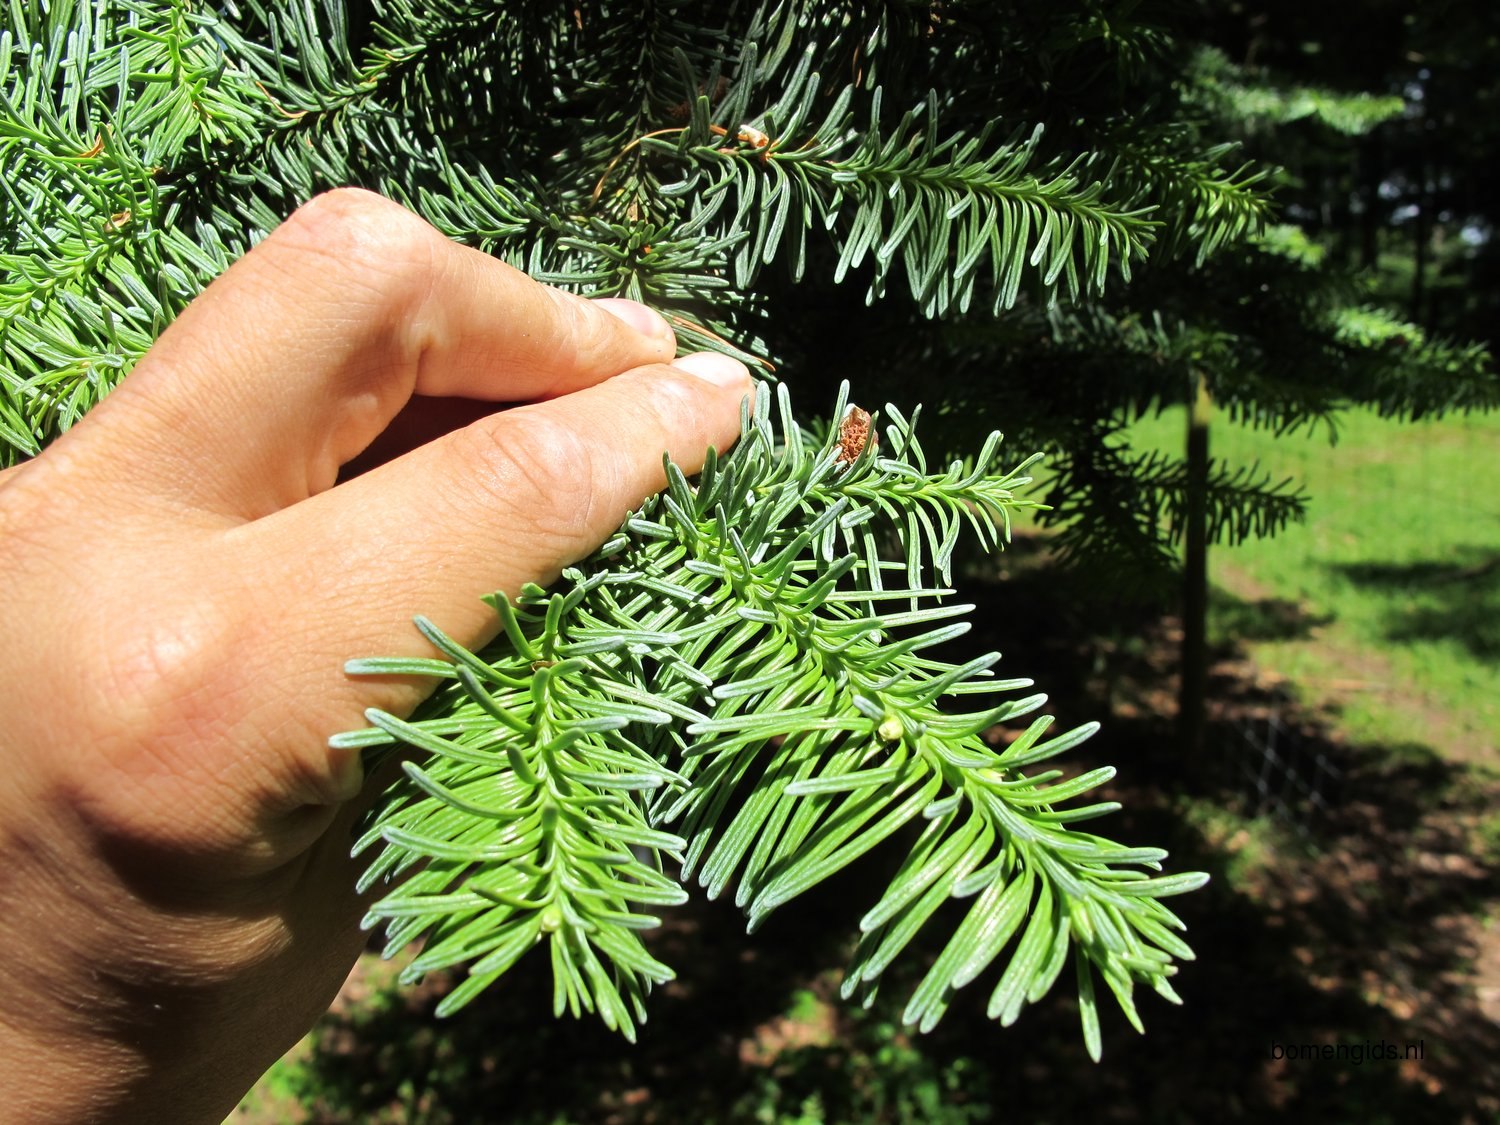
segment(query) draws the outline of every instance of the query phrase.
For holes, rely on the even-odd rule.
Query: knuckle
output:
[[[289,224],[309,226],[314,228],[368,225],[378,230],[401,225],[424,225],[420,219],[401,205],[377,193],[362,188],[340,187],[317,194],[299,207],[288,220]]]
[[[540,411],[522,408],[468,427],[460,436],[460,462],[477,467],[468,481],[479,486],[550,547],[576,539],[591,524],[595,497],[595,462],[589,440],[575,428]]]
[[[78,759],[86,804],[103,820],[113,820],[112,811],[123,810],[121,825],[138,827],[143,822],[137,807],[152,794],[212,793],[217,783],[201,750],[204,745],[228,736],[242,714],[245,699],[234,679],[234,662],[223,660],[222,654],[245,642],[246,632],[232,615],[208,602],[191,607],[158,607],[160,612],[131,614],[107,650],[80,657],[80,670],[95,688],[82,698],[71,720],[76,737],[94,752]]]
[[[554,322],[560,330],[553,334],[555,350],[551,361],[557,371],[589,370],[621,351],[618,320],[584,299],[552,286],[544,286],[543,290],[552,306]]]
[[[360,281],[373,275],[407,280],[423,286],[442,236],[420,217],[399,204],[368,190],[344,187],[321,193],[299,207],[266,241],[313,254]]]
[[[452,245],[426,221],[399,204],[364,189],[339,188],[318,195],[295,211],[264,243],[272,252],[266,267],[275,270],[276,254],[286,255],[281,271],[300,288],[332,295],[349,317],[365,326],[362,342],[398,370],[419,370],[424,356],[443,340],[448,318],[441,302],[435,300]],[[362,388],[370,386],[378,366],[363,362],[349,366],[346,374]],[[397,393],[396,384],[386,384],[390,393]]]
[[[630,399],[650,420],[652,430],[661,437],[663,450],[673,445],[676,438],[705,431],[707,416],[720,401],[720,396],[712,393],[708,385],[699,379],[669,365],[654,365],[625,375],[632,385],[629,394]]]

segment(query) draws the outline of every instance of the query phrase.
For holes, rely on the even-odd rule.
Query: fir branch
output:
[[[451,63],[445,52],[456,44],[482,42],[513,24],[510,14],[489,3],[471,4],[452,1],[417,6],[402,0],[385,0],[377,6],[384,20],[375,27],[379,42],[367,46],[361,63],[352,56],[345,5],[338,3],[267,4],[261,0],[238,0],[243,12],[239,21],[225,21],[219,33],[236,56],[254,75],[277,113],[266,122],[282,130],[318,129],[336,117],[381,111],[380,102],[400,102],[403,93],[425,88],[424,70],[443,68]]]
[[[1234,466],[1214,458],[1210,463],[1205,483],[1208,542],[1236,545],[1250,538],[1272,537],[1306,516],[1307,495],[1290,477],[1276,481],[1255,462]],[[1187,469],[1180,459],[1157,453],[1148,453],[1127,459],[1123,466],[1142,489],[1144,506],[1157,513],[1171,543],[1180,546],[1184,534],[1187,490]]]
[[[1128,198],[1132,186],[1141,201],[1153,204],[1153,214],[1165,217],[1154,250],[1160,256],[1175,256],[1190,248],[1198,267],[1224,245],[1241,243],[1260,234],[1272,212],[1271,200],[1263,190],[1271,172],[1248,161],[1230,169],[1220,163],[1239,147],[1233,143],[1215,145],[1195,156],[1180,156],[1181,144],[1168,144],[1166,135],[1132,140],[1121,137],[1101,147],[1113,163],[1104,178]]]
[[[442,918],[424,950],[404,971],[408,980],[462,961],[473,961],[468,979],[443,1000],[439,1015],[461,1008],[543,939],[550,941],[558,1012],[588,1009],[632,1040],[651,985],[671,979],[671,971],[647,953],[638,935],[659,920],[635,910],[637,904],[673,905],[687,898],[676,882],[631,854],[630,846],[680,859],[683,840],[649,827],[635,794],[663,785],[674,775],[644,754],[624,729],[671,718],[663,711],[618,700],[599,681],[589,658],[562,657],[553,606],[563,604],[559,595],[542,614],[514,609],[503,597],[492,600],[516,646],[507,661],[482,665],[424,621],[424,632],[455,661],[449,672],[496,725],[495,736],[450,740],[381,712],[369,713],[375,728],[438,756],[427,768],[408,762],[404,771],[419,800],[389,804],[356,845],[358,852],[381,840],[388,845],[362,877],[361,888],[403,873],[420,857],[423,865],[370,911],[365,925],[388,922],[388,952],[395,952]],[[389,672],[391,665],[377,661],[354,666],[354,671]]]
[[[475,961],[447,1008],[464,1003],[543,940],[553,952],[556,1010],[595,1010],[630,1035],[648,987],[668,973],[632,942],[649,919],[629,911],[629,902],[668,900],[664,856],[716,896],[732,887],[753,931],[771,912],[912,824],[927,822],[909,861],[868,916],[847,991],[868,990],[943,900],[979,896],[907,1007],[906,1021],[930,1029],[957,989],[981,974],[1036,908],[992,1000],[991,1013],[1007,1020],[1051,987],[1054,961],[1072,948],[1109,983],[1133,1023],[1132,981],[1146,981],[1170,999],[1171,961],[1189,955],[1159,898],[1201,886],[1202,876],[1149,879],[1164,853],[1124,848],[1068,827],[1115,806],[1057,807],[1112,775],[1107,769],[1055,784],[1060,774],[1022,772],[1089,737],[1092,725],[1043,742],[1050,719],[1041,718],[1003,752],[992,751],[980,733],[1037,708],[1045,697],[1000,698],[973,712],[942,706],[948,696],[1009,694],[1030,681],[990,679],[995,653],[953,665],[928,650],[967,631],[966,607],[943,604],[944,591],[915,584],[888,590],[884,572],[921,577],[930,559],[944,566],[959,522],[997,543],[1025,476],[996,470],[997,435],[972,463],[928,473],[911,424],[893,411],[883,454],[871,443],[849,461],[829,431],[821,439],[797,425],[782,387],[778,438],[764,386],[739,444],[723,461],[711,456],[695,487],[668,463],[669,485],[552,595],[531,587],[512,605],[497,595],[505,637],[484,655],[470,654],[424,625],[445,661],[356,661],[351,673],[429,673],[452,680],[411,723],[373,713],[375,729],[339,737],[342,746],[411,747],[424,756],[371,822],[359,846],[381,848],[366,883],[421,868],[372,911],[369,922],[385,919],[392,950],[430,931],[414,972]],[[612,852],[606,839],[645,849],[649,864]],[[881,533],[902,544],[898,561],[880,557]],[[1097,1031],[1085,1024],[1090,1050],[1098,1054]]]
[[[134,118],[116,101],[114,120],[100,97],[107,88],[85,64],[91,53],[102,52],[107,42],[102,20],[71,4],[61,4],[0,25],[0,189],[6,203],[0,225],[5,240],[0,261],[0,322],[7,323],[21,311],[35,311],[60,291],[79,288],[80,282],[125,248],[161,206],[153,172],[133,128]],[[72,44],[72,54],[63,54],[62,44]]]
[[[972,138],[956,132],[940,139],[936,96],[906,114],[887,135],[880,126],[882,90],[872,92],[868,127],[853,127],[853,88],[846,88],[816,124],[808,115],[820,82],[809,51],[775,106],[751,122],[685,129],[679,139],[644,137],[642,145],[692,161],[713,180],[698,192],[698,216],[710,215],[728,229],[753,231],[735,257],[735,284],[749,286],[761,267],[784,255],[794,278],[801,276],[806,256],[805,232],[815,226],[839,231],[835,284],[870,257],[874,265],[871,299],[882,295],[891,266],[899,260],[915,300],[926,316],[967,309],[986,263],[994,277],[994,310],[1013,306],[1027,272],[1041,290],[1074,296],[1101,291],[1111,264],[1128,280],[1131,261],[1144,257],[1156,224],[1144,210],[1123,208],[1106,199],[1102,182],[1081,183],[1083,161],[1033,172],[1040,131],[995,146],[990,126]],[[696,184],[690,179],[674,190],[685,191]]]
[[[191,146],[200,160],[211,160],[213,151],[225,145],[246,143],[259,136],[259,103],[263,100],[250,76],[232,65],[215,33],[216,19],[198,13],[192,0],[112,0],[121,24],[112,38],[119,51],[102,51],[89,60],[90,83],[100,88],[129,89],[130,131],[145,140],[142,158],[153,166],[172,163]]]
[[[1130,477],[1131,461],[1127,450],[1106,440],[1109,432],[1101,427],[1091,439],[1077,444],[1050,463],[1054,473],[1046,494],[1048,505],[1039,523],[1058,530],[1050,544],[1061,564],[1117,574],[1136,581],[1150,581],[1174,573],[1178,559],[1163,535],[1161,496],[1143,497]]]
[[[1248,132],[1307,119],[1339,133],[1351,136],[1360,136],[1402,113],[1406,105],[1402,97],[1361,92],[1347,93],[1317,87],[1272,83],[1266,74],[1235,65],[1220,49],[1205,47],[1195,52],[1188,68],[1187,99],[1221,120],[1231,121]]]
[[[232,17],[221,20],[215,30],[228,55],[250,75],[261,94],[260,136],[253,139],[264,143],[267,134],[316,131],[339,116],[360,114],[370,102],[378,102],[401,65],[421,53],[414,49],[373,51],[363,67],[357,64],[351,52],[347,19],[341,3],[266,4],[260,0],[239,0],[231,9]]]
[[[8,202],[0,228],[0,339],[7,357],[0,369],[0,426],[6,443],[0,463],[31,455],[93,406],[129,369],[174,315],[244,247],[228,245],[218,227],[182,224],[160,162],[178,161],[191,149],[200,155],[253,134],[253,116],[236,100],[248,83],[222,52],[213,21],[184,3],[152,4],[121,0],[103,5],[48,4],[11,18],[0,30],[0,187]]]
[[[1364,391],[1362,397],[1375,403],[1382,416],[1419,417],[1456,410],[1488,410],[1500,407],[1500,376],[1488,347],[1478,343],[1462,344],[1431,338],[1426,332],[1383,309],[1367,305],[1335,308],[1329,318],[1333,337],[1345,352],[1356,383]]]
[[[638,139],[668,120],[686,120],[698,96],[717,102],[729,85],[722,71],[731,57],[728,9],[721,13],[719,24],[689,17],[683,0],[652,0],[628,8],[629,25],[594,17],[583,26],[588,37],[579,54],[591,62],[587,76],[580,75],[577,111],[596,121],[596,130],[579,149],[578,167],[605,169],[593,192],[594,203],[602,198],[605,214],[615,222],[662,221],[682,211],[681,204],[665,201],[655,172],[646,162]],[[599,70],[626,77],[626,83],[599,83],[592,75]],[[604,194],[606,182],[614,183],[614,189]]]

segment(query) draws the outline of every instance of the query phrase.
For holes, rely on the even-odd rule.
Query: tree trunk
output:
[[[1384,164],[1381,137],[1377,131],[1364,138],[1359,155],[1359,190],[1362,203],[1360,222],[1360,245],[1359,268],[1372,271],[1378,263],[1379,236],[1382,226],[1382,203],[1379,193],[1379,187],[1384,175]]]
[[[1180,662],[1179,727],[1182,748],[1192,762],[1201,759],[1205,737],[1208,662],[1207,627],[1207,597],[1209,435],[1212,401],[1204,373],[1195,372],[1190,392],[1185,465],[1184,581],[1182,605],[1182,639]]]
[[[1414,253],[1409,318],[1413,323],[1420,324],[1424,321],[1423,313],[1429,237],[1427,207],[1426,170],[1425,161],[1419,165],[1422,177],[1413,224]]]
[[[1424,324],[1424,302],[1426,298],[1426,276],[1430,237],[1430,211],[1432,202],[1429,189],[1428,139],[1426,129],[1426,112],[1424,107],[1417,122],[1418,132],[1417,187],[1416,209],[1413,221],[1414,259],[1409,318],[1415,324]]]

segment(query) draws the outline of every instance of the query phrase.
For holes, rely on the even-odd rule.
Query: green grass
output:
[[[1258,664],[1295,682],[1306,698],[1337,704],[1345,733],[1361,742],[1421,742],[1448,756],[1500,765],[1500,557],[1500,414],[1406,423],[1359,411],[1342,416],[1335,446],[1326,432],[1278,437],[1216,420],[1211,437],[1212,456],[1236,463],[1257,460],[1277,479],[1290,476],[1303,483],[1310,497],[1307,520],[1272,539],[1213,549],[1209,565],[1215,589],[1214,623],[1220,632],[1246,641]],[[1184,422],[1181,410],[1136,424],[1131,436],[1141,447],[1181,453]]]
[[[301,1121],[306,1119],[303,1103],[303,1095],[307,1082],[305,1075],[306,1058],[312,1047],[312,1035],[309,1034],[271,1067],[242,1099],[235,1111],[225,1120],[224,1125],[244,1125],[248,1123]]]

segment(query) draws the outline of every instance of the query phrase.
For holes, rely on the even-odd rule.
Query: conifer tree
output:
[[[968,628],[946,585],[960,539],[1002,545],[1034,459],[1007,450],[1046,447],[1054,459],[1051,517],[1077,556],[1161,560],[1180,531],[1188,484],[1181,464],[1133,455],[1116,438],[1131,413],[1183,398],[1191,376],[1234,415],[1288,427],[1357,400],[1399,411],[1479,403],[1495,393],[1487,356],[1429,340],[1317,270],[1316,249],[1295,226],[1269,226],[1271,170],[1241,163],[1232,143],[1253,124],[1314,116],[1338,129],[1392,112],[1391,105],[1314,90],[1272,91],[1137,0],[992,3],[834,0],[381,0],[368,7],[336,0],[10,0],[0,11],[0,435],[11,459],[32,455],[108,393],[184,304],[317,190],[358,183],[405,203],[446,233],[560,287],[651,302],[671,319],[684,350],[719,347],[759,365],[766,378],[739,442],[691,481],[668,465],[670,486],[549,592],[531,587],[490,598],[505,630],[492,647],[473,654],[419,620],[439,658],[395,661],[351,654],[350,672],[431,675],[441,686],[410,719],[377,712],[344,745],[418,751],[357,844],[372,857],[364,885],[392,884],[368,921],[385,924],[391,952],[426,938],[407,976],[460,965],[468,972],[441,1010],[459,1009],[539,944],[551,958],[557,1011],[591,1011],[631,1036],[652,986],[672,976],[639,938],[691,886],[736,898],[753,929],[777,908],[889,839],[909,855],[865,916],[844,992],[871,998],[883,972],[953,898],[965,911],[905,1009],[907,1022],[930,1029],[963,985],[990,974],[989,1013],[1007,1025],[1073,964],[1089,1050],[1101,1050],[1094,982],[1101,979],[1136,1026],[1135,983],[1175,1000],[1168,978],[1191,953],[1163,899],[1201,885],[1203,875],[1160,875],[1160,849],[1123,846],[1076,827],[1115,806],[1069,804],[1113,773],[1027,772],[1091,735],[1094,725],[1051,737],[1043,715],[1000,750],[980,736],[1041,706],[1025,679],[993,679],[994,653],[954,663],[930,651]],[[1245,468],[1213,464],[1201,487],[1209,535],[1271,531],[1297,512],[1298,496]],[[930,419],[918,441],[914,376]]]

